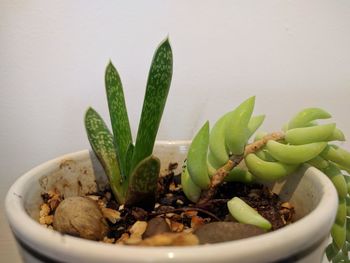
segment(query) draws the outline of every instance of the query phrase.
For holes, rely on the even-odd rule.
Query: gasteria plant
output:
[[[182,184],[185,195],[199,206],[205,206],[215,194],[218,186],[224,181],[240,181],[245,183],[275,181],[291,174],[302,164],[308,164],[321,170],[330,178],[338,192],[339,204],[337,215],[331,233],[333,241],[326,250],[327,257],[334,262],[349,262],[350,234],[350,153],[338,146],[328,143],[332,141],[345,141],[344,134],[332,123],[319,125],[316,120],[323,119],[329,119],[332,115],[319,108],[306,108],[294,116],[281,131],[268,134],[263,132],[258,132],[253,142],[248,144],[249,139],[261,125],[264,119],[264,115],[252,116],[256,97],[251,97],[245,101],[232,111],[222,116],[209,132],[209,125],[207,121],[194,137],[190,146],[187,159],[187,165],[182,174]],[[230,212],[239,222],[253,224],[268,230],[272,226],[250,207],[240,199],[235,197],[227,203]]]
[[[93,150],[100,161],[109,179],[111,188],[115,197],[120,204],[137,205],[147,208],[153,207],[160,167],[160,163],[158,158],[152,155],[155,140],[171,83],[173,58],[171,47],[167,38],[160,44],[155,53],[150,67],[142,111],[137,134],[135,145],[133,143],[122,84],[118,73],[111,61],[108,65],[105,74],[105,84],[110,116],[113,133],[110,132],[107,126],[101,117],[94,109],[90,107],[85,114],[85,125],[89,141]]]

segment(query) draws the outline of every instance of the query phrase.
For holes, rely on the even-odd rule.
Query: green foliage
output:
[[[156,193],[158,176],[159,176],[160,164],[159,159],[153,156],[149,156],[142,160],[136,167],[130,178],[130,180],[127,194],[126,205],[136,205],[148,209],[152,209],[154,205]]]
[[[100,161],[107,175],[113,192],[116,198],[120,203],[124,203],[125,199],[125,181],[122,180],[119,163],[117,159],[117,154],[114,146],[113,137],[103,120],[97,112],[93,109],[89,108],[85,115],[85,125],[87,134],[92,148],[96,155]]]
[[[316,167],[324,172],[334,184],[339,196],[339,207],[331,233],[333,241],[326,250],[327,257],[334,262],[348,262],[350,231],[350,153],[338,146],[328,143],[332,141],[345,141],[345,136],[334,123],[318,125],[317,120],[330,118],[331,114],[319,108],[307,108],[297,114],[283,127],[284,137],[277,142],[273,140],[267,140],[252,153],[247,154],[245,151],[248,141],[264,121],[265,115],[252,116],[256,97],[251,97],[230,112],[222,116],[211,130],[207,121],[195,136],[189,149],[187,165],[182,175],[182,184],[185,195],[193,202],[200,201],[202,192],[213,186],[210,181],[218,169],[227,174],[225,181],[240,181],[248,183],[259,181],[275,181],[292,173],[302,164],[306,163]],[[129,205],[138,205],[147,208],[153,208],[160,167],[159,159],[151,155],[171,84],[173,62],[172,51],[167,38],[159,46],[154,54],[149,73],[136,140],[134,145],[120,76],[111,61],[107,66],[105,74],[105,85],[112,129],[112,134],[100,115],[92,107],[87,110],[84,121],[88,138],[92,148],[102,165],[108,177],[112,191],[119,203]],[[258,215],[246,204],[235,198],[228,203],[229,212],[241,222],[249,221],[253,218],[254,223],[268,230],[271,225]],[[226,164],[236,158],[244,161],[246,166],[227,168]],[[266,133],[257,132],[255,141],[265,138]]]
[[[155,140],[165,105],[171,83],[173,62],[172,52],[169,41],[165,40],[159,47],[154,55],[148,78],[146,91],[142,111],[141,117],[131,164],[131,170],[141,161],[152,153]]]
[[[244,149],[247,142],[251,133],[248,128],[248,125],[251,118],[254,107],[255,101],[255,97],[251,97],[239,105],[229,116],[227,120],[225,132],[225,140],[227,149],[234,155],[241,155],[244,153]]]
[[[122,84],[121,80],[118,73],[116,69],[110,61],[106,69],[105,76],[105,85],[107,98],[109,109],[110,116],[114,137],[115,147],[117,154],[118,161],[120,165],[122,175],[125,180],[128,175],[126,164],[127,164],[127,151],[130,144],[132,144],[132,138],[128,115],[126,106]]]
[[[155,53],[150,68],[143,105],[135,146],[134,147],[133,142],[121,79],[116,69],[111,62],[107,66],[105,74],[105,82],[106,92],[113,134],[108,129],[105,123],[95,110],[89,108],[85,115],[85,125],[88,137],[93,150],[100,161],[109,179],[112,190],[119,203],[130,205],[141,204],[145,207],[150,207],[154,201],[154,198],[160,167],[159,159],[152,155],[153,148],[170,87],[172,75],[172,51],[168,38],[160,44]]]
[[[254,141],[259,141],[263,144],[252,152],[245,154],[244,159],[245,166],[235,167],[228,173],[225,179],[231,181],[242,181],[247,183],[258,181],[276,181],[291,174],[301,165],[306,163],[319,169],[330,178],[338,193],[339,201],[337,216],[331,231],[333,242],[327,249],[326,253],[328,258],[334,262],[349,262],[350,222],[350,153],[340,147],[328,142],[335,141],[345,141],[345,136],[333,123],[318,125],[317,120],[331,118],[330,114],[321,108],[307,108],[296,114],[283,128],[283,138],[261,140],[268,137],[268,133],[258,132]],[[263,116],[251,117],[254,105],[254,96],[245,101],[232,111],[223,115],[215,124],[208,136],[203,136],[203,128],[196,134],[190,147],[197,149],[195,154],[188,153],[187,168],[200,167],[203,172],[195,172],[190,169],[185,170],[185,179],[182,183],[186,194],[192,201],[200,203],[198,189],[206,190],[201,183],[206,182],[208,175],[215,176],[218,169],[220,174],[233,157],[242,155],[250,137],[258,128],[264,120]],[[234,204],[231,200],[228,204],[231,214],[243,222],[250,217],[250,208],[244,209],[240,206]],[[207,160],[203,162],[203,156],[207,156]],[[201,167],[206,163],[206,168]],[[205,126],[209,126],[208,121]]]
[[[255,101],[255,97],[250,97],[233,110],[220,117],[211,130],[209,135],[209,121],[202,127],[194,137],[189,149],[187,164],[189,176],[196,185],[203,190],[207,189],[209,184],[208,175],[213,175],[214,171],[224,165],[232,154],[242,155],[246,144],[251,136],[262,123],[264,119],[264,115],[252,116]],[[231,174],[227,177],[229,181],[238,181],[249,182],[253,181],[251,174],[239,169],[234,169]]]
[[[207,121],[199,131],[192,141],[191,146],[189,147],[187,159],[187,168],[192,180],[199,188],[204,189],[208,189],[210,181],[208,173],[207,164],[207,152],[209,141],[209,124]]]
[[[235,197],[228,201],[227,206],[230,213],[238,222],[257,226],[265,230],[270,230],[272,226],[270,222],[263,217],[253,208],[241,199],[237,197]]]

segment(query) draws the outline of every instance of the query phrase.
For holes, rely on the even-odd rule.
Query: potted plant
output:
[[[32,170],[19,179],[10,189],[6,198],[6,213],[24,259],[29,262],[116,262],[166,262],[291,262],[295,260],[302,262],[316,262],[321,260],[331,227],[333,241],[326,251],[330,260],[346,260],[349,249],[346,238],[347,218],[348,177],[342,174],[350,169],[349,153],[337,146],[329,145],[328,141],[345,140],[342,132],[333,124],[318,125],[315,121],[331,117],[328,113],[318,108],[305,109],[296,115],[281,131],[268,134],[258,132],[253,143],[247,142],[265,119],[262,115],[252,116],[255,98],[251,97],[218,120],[211,130],[207,121],[190,142],[155,142],[158,129],[171,81],[172,71],[172,51],[167,38],[156,50],[149,74],[143,108],[136,140],[133,145],[121,81],[117,71],[111,62],[107,67],[105,79],[106,90],[113,132],[109,131],[105,123],[95,110],[88,108],[85,117],[85,127],[94,153],[86,151],[66,155],[46,163]],[[143,224],[141,233],[135,222],[122,231],[129,233],[123,242],[130,246],[106,244],[86,239],[103,240],[109,226],[120,220],[120,213],[135,212],[132,208],[140,208],[152,217],[159,190],[159,174],[170,162],[185,163],[179,184],[186,199],[186,209],[182,207],[182,212],[203,211],[215,219],[210,210],[217,204],[213,201],[223,185],[230,185],[230,181],[240,181],[248,184],[254,182],[265,185],[296,210],[296,222],[275,231],[270,231],[271,223],[241,198],[235,197],[225,200],[225,206],[231,217],[230,228],[234,224],[235,230],[247,238],[214,244],[183,247],[178,245],[205,243],[198,231],[167,235],[155,234],[158,240],[141,238],[149,223]],[[118,210],[103,206],[98,207],[93,201],[78,197],[94,194],[108,185],[118,205]],[[47,214],[38,208],[42,202],[41,195],[44,190],[46,193],[55,216]],[[33,219],[41,216],[45,219],[52,220],[56,231],[42,227]],[[89,211],[87,219],[79,220],[84,209]],[[215,228],[214,232],[225,230]],[[148,244],[164,246],[153,247]],[[252,228],[256,233],[252,236]],[[176,245],[168,247],[164,244]]]

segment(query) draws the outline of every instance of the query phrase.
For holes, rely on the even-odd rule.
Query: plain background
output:
[[[151,58],[156,47],[165,37],[169,36],[174,55],[174,71],[172,85],[159,133],[158,139],[190,139],[207,118],[212,123],[221,115],[252,95],[256,95],[256,114],[266,113],[267,117],[262,130],[270,131],[277,130],[303,107],[321,107],[333,114],[334,121],[350,137],[349,105],[350,91],[350,0],[291,1],[287,0],[185,1],[11,1],[0,1],[0,200],[0,262],[18,262],[19,258],[3,214],[4,199],[7,189],[20,175],[34,166],[59,155],[89,147],[83,125],[83,116],[87,106],[93,106],[108,122],[108,114],[104,89],[104,70],[110,58],[122,77],[133,134],[136,133]],[[343,146],[350,149],[349,142]]]

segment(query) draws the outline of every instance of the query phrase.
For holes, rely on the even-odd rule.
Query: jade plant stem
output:
[[[232,155],[227,162],[227,163],[217,170],[210,180],[210,184],[208,189],[203,191],[202,192],[197,204],[198,207],[205,206],[208,201],[211,200],[216,193],[218,186],[221,185],[225,178],[233,168],[237,166],[244,158],[248,154],[256,152],[266,145],[267,142],[271,140],[276,141],[284,139],[286,133],[279,131],[281,132],[275,132],[268,134],[264,136],[260,139],[246,146],[243,155]]]

